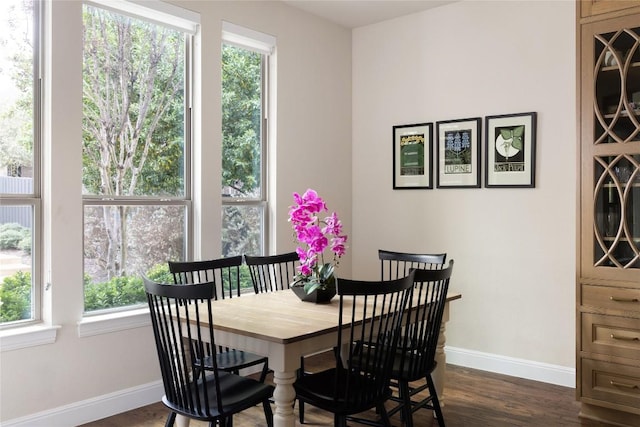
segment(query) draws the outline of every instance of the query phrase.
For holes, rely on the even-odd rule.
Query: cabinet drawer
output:
[[[599,402],[604,406],[629,412],[640,414],[640,368],[636,367],[588,359],[582,359],[582,374],[581,376],[583,397],[588,399],[595,404]]]
[[[635,316],[640,318],[640,289],[601,286],[584,284],[582,287],[582,298],[581,302],[583,306],[595,307]]]
[[[582,313],[582,350],[587,352],[610,355],[638,360],[638,365],[640,365],[640,319],[628,318],[587,313]]]

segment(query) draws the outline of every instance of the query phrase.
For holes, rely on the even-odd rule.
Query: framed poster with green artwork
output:
[[[481,142],[481,117],[465,119],[436,122],[437,180],[437,188],[477,188],[481,187],[480,174],[481,164],[480,160]]]
[[[526,187],[531,188],[535,187],[536,122],[537,114],[533,112],[524,113],[487,116],[485,126],[486,132],[485,141],[486,145],[485,164],[485,187]]]
[[[433,123],[422,123],[418,124],[399,125],[393,126],[393,189],[432,189],[432,155],[433,145],[432,141]]]

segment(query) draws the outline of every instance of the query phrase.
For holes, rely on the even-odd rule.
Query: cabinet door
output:
[[[640,0],[581,0],[581,17],[587,17],[594,16],[606,13],[620,11],[640,5]]]
[[[583,25],[581,37],[582,42],[581,153],[581,276],[628,281],[640,283],[640,13],[621,18]]]

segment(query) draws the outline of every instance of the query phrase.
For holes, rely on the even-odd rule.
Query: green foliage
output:
[[[30,229],[27,234],[21,240],[18,245],[18,248],[28,254],[31,254],[31,250],[32,242]]]
[[[181,195],[184,184],[183,176],[184,94],[184,36],[181,32],[86,5],[83,16],[84,21],[83,160],[83,184],[88,194],[113,195],[139,195],[172,196]]]
[[[92,283],[90,277],[85,275],[84,287],[85,289],[85,311],[92,311],[147,303],[142,277],[138,276],[115,277],[107,282],[101,283]],[[145,275],[150,279],[162,283],[173,283],[173,278],[166,263],[161,263],[152,267]]]
[[[222,53],[222,132],[223,137],[222,158],[222,188],[224,194],[229,193],[235,197],[260,197],[261,184],[261,126],[262,104],[262,55],[245,49],[223,44]],[[261,249],[261,210],[245,206],[227,206],[223,209],[222,250],[223,256],[238,255],[244,253],[259,254]]]
[[[162,264],[157,264],[150,269],[147,273],[148,278],[159,283],[174,283],[173,275],[169,272],[169,268],[167,263],[160,263]]]
[[[228,45],[224,45],[222,51],[222,132],[223,136],[222,159],[222,186],[232,188],[246,195],[251,195],[260,185],[261,95],[261,54]]]
[[[2,52],[8,56],[6,63],[2,57],[2,73],[12,77],[6,92],[3,96],[3,101],[7,101],[0,113],[0,157],[4,166],[33,166],[33,61],[34,53],[32,37],[32,31],[20,31],[20,26],[25,25],[31,29],[33,18],[33,0],[24,0],[18,4],[10,6],[8,17],[0,22],[4,30],[0,36],[0,43],[3,47]],[[15,88],[16,96],[8,95],[13,92],[11,86]]]
[[[114,278],[105,283],[92,283],[90,276],[84,274],[85,302],[85,310],[90,311],[146,303],[146,298],[142,278],[135,276]],[[31,315],[31,274],[27,272],[17,272],[12,276],[6,277],[0,285],[0,322],[8,322],[29,319]],[[146,275],[151,279],[163,283],[174,283],[166,263],[153,266]]]
[[[91,311],[103,309],[120,307],[139,304],[143,304],[146,300],[142,279],[141,277],[132,276],[130,277],[115,277],[105,283],[90,283],[85,286],[85,311]]]
[[[30,251],[31,245],[31,230],[16,223],[8,223],[0,225],[0,249],[21,249]]]
[[[0,285],[0,322],[9,322],[28,319],[31,318],[31,274],[28,272],[16,272],[13,276],[5,277],[3,281]]]
[[[241,290],[252,289],[253,287],[253,283],[250,274],[249,267],[245,264],[243,263],[240,267],[240,288]]]

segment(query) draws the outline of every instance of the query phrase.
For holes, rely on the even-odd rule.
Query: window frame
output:
[[[27,319],[0,323],[0,330],[4,330],[34,325],[42,321],[42,296],[44,285],[43,272],[43,253],[42,180],[42,130],[43,126],[42,122],[44,105],[43,98],[43,43],[44,31],[43,22],[44,0],[33,0],[33,50],[32,79],[33,97],[32,102],[33,124],[33,140],[32,159],[33,163],[32,180],[32,190],[31,194],[0,193],[0,204],[4,206],[22,206],[31,207],[32,218],[31,241],[31,317]]]
[[[185,38],[184,55],[184,138],[183,155],[184,169],[183,173],[184,187],[184,195],[180,197],[154,196],[122,196],[82,195],[82,233],[84,237],[85,219],[85,208],[91,206],[137,206],[146,207],[181,206],[185,208],[184,253],[188,260],[192,256],[194,238],[193,187],[194,183],[193,164],[193,105],[194,101],[193,84],[193,71],[195,39],[199,22],[194,22],[193,16],[182,16],[181,9],[164,5],[160,2],[150,2],[150,6],[139,7],[132,3],[112,4],[107,1],[95,0],[85,0],[83,4],[132,18],[149,22],[154,25],[162,26],[182,32]],[[101,326],[100,321],[122,318],[122,314],[126,315],[139,316],[139,309],[146,310],[146,302],[131,305],[88,311],[86,309],[83,288],[83,319],[79,324],[79,336],[89,336],[112,331],[112,326]],[[129,322],[126,318],[119,321],[124,323],[124,328],[116,326],[116,330],[126,329]],[[148,316],[143,315],[143,323],[147,321]],[[84,275],[85,256],[82,259]],[[139,14],[146,11],[149,16]],[[139,321],[133,324],[138,325]]]
[[[261,108],[260,145],[260,194],[258,198],[240,197],[221,197],[221,213],[228,207],[255,207],[261,209],[261,232],[260,253],[255,255],[265,255],[266,249],[270,247],[269,210],[268,161],[269,133],[269,101],[271,84],[269,71],[271,59],[275,46],[275,39],[271,36],[261,33],[223,21],[221,48],[225,45],[232,46],[261,54]]]

